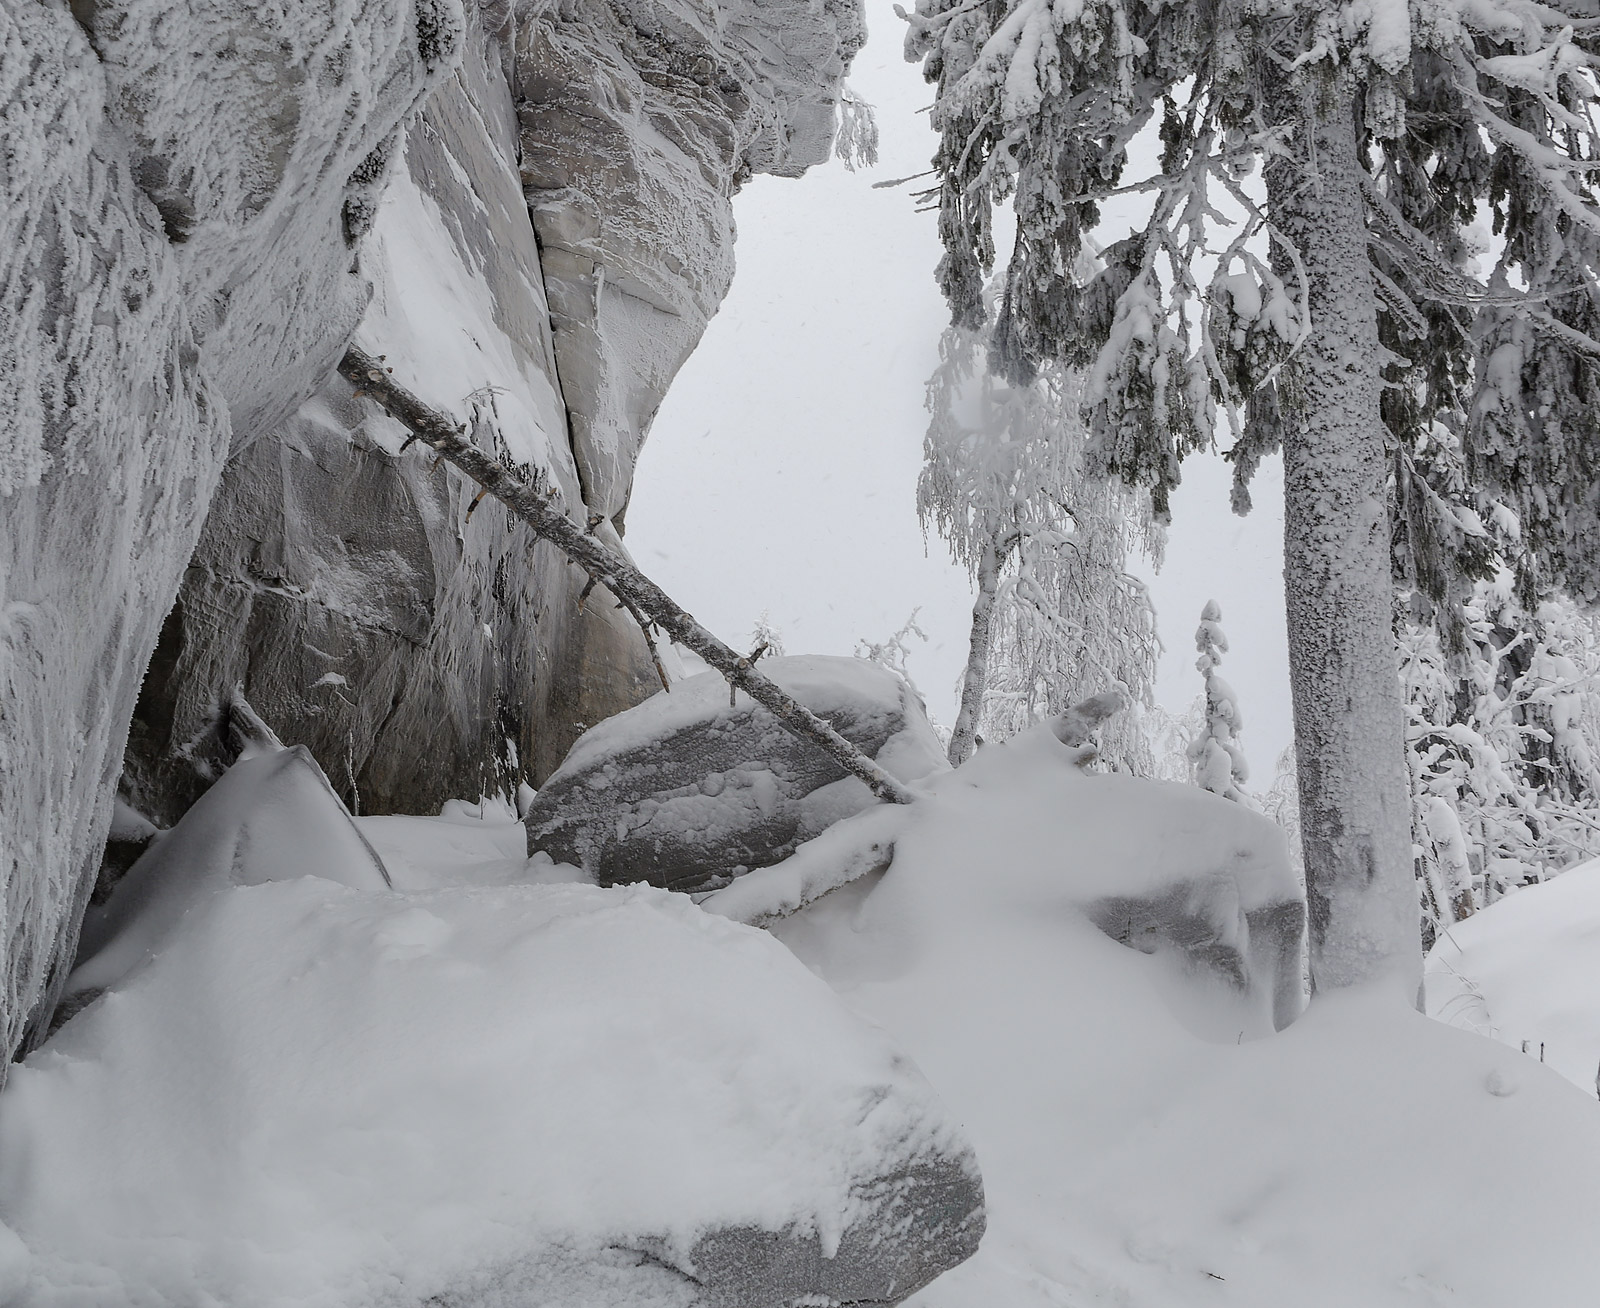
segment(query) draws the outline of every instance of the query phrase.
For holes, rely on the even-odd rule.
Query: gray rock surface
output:
[[[397,460],[399,440],[328,376],[350,336],[418,374],[416,389],[548,482],[614,541],[621,530],[635,456],[668,383],[725,291],[732,268],[730,195],[754,171],[794,175],[826,155],[839,79],[863,36],[855,0],[672,0],[558,5],[504,0],[80,0],[0,9],[0,92],[7,142],[0,221],[0,491],[7,499],[0,548],[0,870],[7,909],[0,1040],[15,1049],[32,1011],[48,1012],[99,862],[140,681],[150,669],[127,757],[127,798],[166,823],[210,780],[188,758],[215,710],[214,689],[241,680],[266,717],[306,743],[349,803],[412,809],[552,770],[582,727],[633,701],[649,683],[638,634],[604,605],[576,613],[577,577],[488,505],[467,519],[468,494],[419,459]],[[433,90],[426,117],[401,130]]]
[[[796,175],[828,155],[838,83],[863,34],[858,5],[676,0],[658,5],[582,3],[554,8],[520,1],[478,7],[457,70],[391,151],[394,182],[361,193],[362,269],[377,286],[357,338],[430,403],[472,420],[482,439],[549,480],[570,507],[619,544],[635,459],[668,385],[725,293],[733,270],[731,195],[753,171]],[[347,802],[360,811],[431,811],[448,798],[502,790],[549,775],[582,730],[647,696],[657,684],[637,630],[607,602],[577,608],[584,577],[488,500],[467,516],[474,489],[415,454],[397,458],[403,433],[367,410],[333,377],[283,425],[231,460],[144,687],[128,757],[125,797],[161,821],[172,822],[208,781],[191,766],[191,743],[215,714],[215,688],[240,682],[270,722],[311,749]]]
[[[741,694],[732,706],[721,675],[704,672],[589,731],[539,792],[525,815],[530,849],[583,868],[602,885],[641,881],[686,893],[718,889],[746,871],[780,862],[834,823],[876,803],[864,784],[848,776],[830,756],[791,735],[765,710]],[[763,660],[762,670],[902,781],[911,781],[944,767],[942,751],[920,702],[894,674],[861,660],[821,655]]]
[[[1280,1031],[1298,1016],[1303,1002],[1302,955],[1306,923],[1305,904],[1297,899],[1246,910],[1241,907],[1236,886],[1225,876],[1179,882],[1148,896],[1107,896],[1084,905],[1085,914],[1109,937],[1147,954],[1173,950],[1195,969],[1209,972],[1258,1001]]]
[[[844,1232],[831,1256],[824,1255],[820,1238],[813,1232],[768,1232],[746,1228],[716,1231],[699,1241],[692,1254],[700,1302],[711,1308],[784,1308],[797,1304],[835,1305],[865,1308],[897,1304],[976,1252],[985,1228],[985,1203],[981,1178],[971,1158],[948,1157],[924,1161],[862,1182],[857,1189],[865,1210]]]
[[[638,631],[603,604],[575,610],[583,576],[490,500],[469,513],[474,488],[416,453],[399,458],[400,437],[335,375],[278,429],[240,451],[230,461],[161,640],[136,713],[123,789],[135,806],[169,823],[209,784],[191,746],[216,715],[216,691],[239,683],[281,735],[310,747],[346,801],[362,811],[433,811],[446,799],[513,788],[524,771],[549,772],[578,729],[636,701],[654,679]],[[428,398],[465,415],[467,393],[481,386],[516,428],[503,433],[515,456],[537,463],[573,504],[582,504],[556,374],[537,244],[516,177],[517,126],[494,40],[476,26],[469,28],[462,63],[399,144],[388,203],[374,214],[361,265],[375,283],[375,299],[360,328],[363,342],[435,390]]]
[[[6,147],[0,182],[0,540],[0,883],[5,905],[0,1039],[7,1053],[23,1041],[30,1013],[49,1014],[101,856],[131,711],[146,666],[230,450],[280,422],[321,382],[368,302],[344,222],[350,180],[443,75],[460,37],[461,11],[448,0],[426,0],[424,23],[411,0],[257,5],[241,0],[91,0],[85,3],[0,5],[0,96]]]

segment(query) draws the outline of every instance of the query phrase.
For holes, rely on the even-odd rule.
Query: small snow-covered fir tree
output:
[[[1417,447],[1439,421],[1454,429],[1474,483],[1498,494],[1524,520],[1526,597],[1564,584],[1583,600],[1600,596],[1600,214],[1593,187],[1600,140],[1591,106],[1600,38],[1591,0],[918,0],[907,52],[937,85],[940,276],[955,322],[975,329],[984,320],[983,284],[994,259],[993,206],[1014,201],[1017,230],[992,349],[999,369],[1024,381],[1048,359],[1088,369],[1085,397],[1101,463],[1134,483],[1150,486],[1159,514],[1185,455],[1233,435],[1237,504],[1248,504],[1247,478],[1265,452],[1282,448],[1285,469],[1285,575],[1313,965],[1318,986],[1353,984],[1383,973],[1412,991],[1420,970],[1406,815],[1391,797],[1406,783],[1403,717],[1391,630],[1389,480],[1408,545],[1450,546],[1458,525]],[[1081,272],[1085,239],[1111,196],[1148,196],[1132,233],[1103,250],[1104,267],[1089,278]],[[1455,602],[1484,566],[1470,530],[1459,533],[1462,550],[1434,549],[1435,602]],[[1157,166],[1129,177],[1130,144],[1152,126]],[[1486,221],[1499,238],[1487,273],[1476,262]]]
[[[952,326],[941,343],[941,365],[929,384],[930,417],[917,501],[923,526],[934,526],[977,583],[970,647],[949,754],[956,765],[969,756],[978,737],[1004,739],[1100,690],[1120,686],[1137,706],[1149,704],[1158,645],[1147,588],[1125,570],[1131,550],[1158,558],[1163,536],[1151,518],[1146,495],[1084,472],[1085,434],[1078,420],[1079,377],[1070,369],[1046,363],[1028,383],[1012,384],[994,376],[987,366],[987,334]],[[1113,767],[1148,772],[1148,746],[1133,714],[1119,714],[1100,731],[1100,757]]]
[[[756,620],[750,638],[750,646],[752,650],[760,650],[763,657],[780,657],[785,655],[786,651],[781,630],[772,620],[769,610],[763,610]]]
[[[1186,750],[1194,781],[1204,789],[1254,808],[1242,785],[1248,778],[1248,766],[1239,741],[1243,722],[1234,691],[1218,672],[1224,654],[1229,647],[1221,625],[1221,608],[1213,598],[1204,606],[1195,639],[1199,656],[1195,666],[1204,679],[1204,717],[1202,727]]]

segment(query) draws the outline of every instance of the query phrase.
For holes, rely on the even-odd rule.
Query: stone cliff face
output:
[[[218,697],[238,683],[284,737],[308,743],[336,785],[365,810],[416,809],[550,772],[579,730],[650,691],[641,638],[604,602],[577,609],[583,577],[446,470],[400,448],[400,432],[357,402],[330,369],[352,333],[429,402],[469,420],[477,437],[544,478],[603,535],[621,533],[634,460],[667,386],[725,292],[732,269],[731,193],[754,171],[794,174],[827,156],[839,79],[863,36],[857,5],[743,0],[456,4],[446,0],[306,0],[262,10],[241,0],[82,0],[0,13],[0,103],[7,107],[0,242],[0,401],[9,412],[0,457],[0,874],[5,877],[6,990],[0,1008],[9,1049],[71,947],[102,844],[131,716],[125,790],[158,817],[173,818],[205,784],[205,734]]]
[[[435,0],[288,0],[265,9],[236,0],[174,5],[164,0],[88,0],[74,5],[37,3],[0,6],[0,353],[0,864],[4,901],[0,1034],[9,1053],[68,962],[106,835],[127,727],[143,672],[231,447],[273,427],[297,407],[335,360],[368,300],[344,223],[363,165],[450,68],[463,30],[460,9]]]

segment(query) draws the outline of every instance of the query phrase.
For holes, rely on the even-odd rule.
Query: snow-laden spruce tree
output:
[[[1121,686],[1136,706],[1149,703],[1159,645],[1146,587],[1125,570],[1131,550],[1158,559],[1163,534],[1152,518],[1146,493],[1084,474],[1085,434],[1078,417],[1079,376],[1066,366],[1045,360],[1027,382],[1010,383],[989,371],[987,332],[952,326],[941,341],[941,364],[929,382],[925,462],[917,490],[922,526],[935,528],[977,585],[968,660],[948,757],[956,765],[971,754],[977,738],[1004,739],[1098,691]],[[1111,719],[1099,732],[1100,756],[1114,766],[1145,773],[1149,746],[1131,713]]]
[[[1086,401],[1103,466],[1151,489],[1161,511],[1183,455],[1232,434],[1241,508],[1250,471],[1268,450],[1283,449],[1288,625],[1314,976],[1319,986],[1349,985],[1384,973],[1415,981],[1420,967],[1410,848],[1402,715],[1391,626],[1389,482],[1420,435],[1442,417],[1458,428],[1471,470],[1520,511],[1543,578],[1591,596],[1600,567],[1597,505],[1600,302],[1592,292],[1600,223],[1589,184],[1598,150],[1590,112],[1599,29],[1591,1],[1519,0],[919,0],[907,44],[936,84],[942,283],[958,325],[980,321],[983,282],[994,256],[992,208],[1010,197],[1018,221],[993,352],[1007,374],[1025,379],[1046,358],[1087,367]],[[1116,193],[1147,196],[1147,220],[1102,251],[1103,268],[1087,281],[1076,274],[1102,201]],[[1475,276],[1479,218],[1490,220],[1499,242],[1487,277]],[[1128,176],[1136,137],[1158,159]]]
[[[1532,615],[1519,609],[1508,571],[1492,583],[1479,583],[1462,613],[1463,650],[1449,654],[1434,625],[1407,622],[1400,632],[1401,670],[1408,714],[1407,755],[1411,776],[1413,838],[1426,941],[1518,886],[1538,882],[1600,851],[1600,772],[1595,765],[1600,734],[1600,631],[1569,601],[1547,600]]]
[[[1195,666],[1204,679],[1204,717],[1201,727],[1189,744],[1187,756],[1195,783],[1208,791],[1254,808],[1242,785],[1248,778],[1248,767],[1239,739],[1243,721],[1235,693],[1218,671],[1229,645],[1221,624],[1221,608],[1214,599],[1205,603],[1195,637],[1198,656]]]

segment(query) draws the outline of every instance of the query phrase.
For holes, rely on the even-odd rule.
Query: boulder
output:
[[[730,705],[727,685],[717,673],[702,673],[587,731],[525,812],[530,849],[582,868],[603,886],[638,881],[688,893],[718,889],[749,870],[778,863],[836,822],[876,803],[868,790],[824,752],[790,734],[764,709],[742,694]],[[762,670],[900,780],[910,782],[945,767],[942,750],[919,699],[896,674],[861,660],[823,655],[764,660]]]
[[[1083,911],[1106,935],[1147,955],[1173,951],[1191,967],[1218,977],[1243,994],[1256,996],[1270,1012],[1273,1028],[1281,1030],[1295,1020],[1303,1005],[1302,956],[1306,919],[1304,900],[1287,897],[1280,902],[1247,907],[1242,905],[1237,884],[1225,872],[1176,882],[1140,895],[1107,895],[1084,904]]]
[[[264,882],[222,885],[175,922],[147,963],[123,975],[16,1071],[0,1102],[0,1182],[5,1222],[28,1246],[26,1304],[102,1303],[110,1285],[118,1302],[496,1308],[511,1304],[740,1308],[895,1304],[974,1252],[986,1223],[982,1181],[970,1146],[918,1068],[769,935],[707,914],[683,897],[642,886],[470,886],[415,893],[342,885],[287,858]],[[304,793],[294,807],[313,818],[319,807]]]

